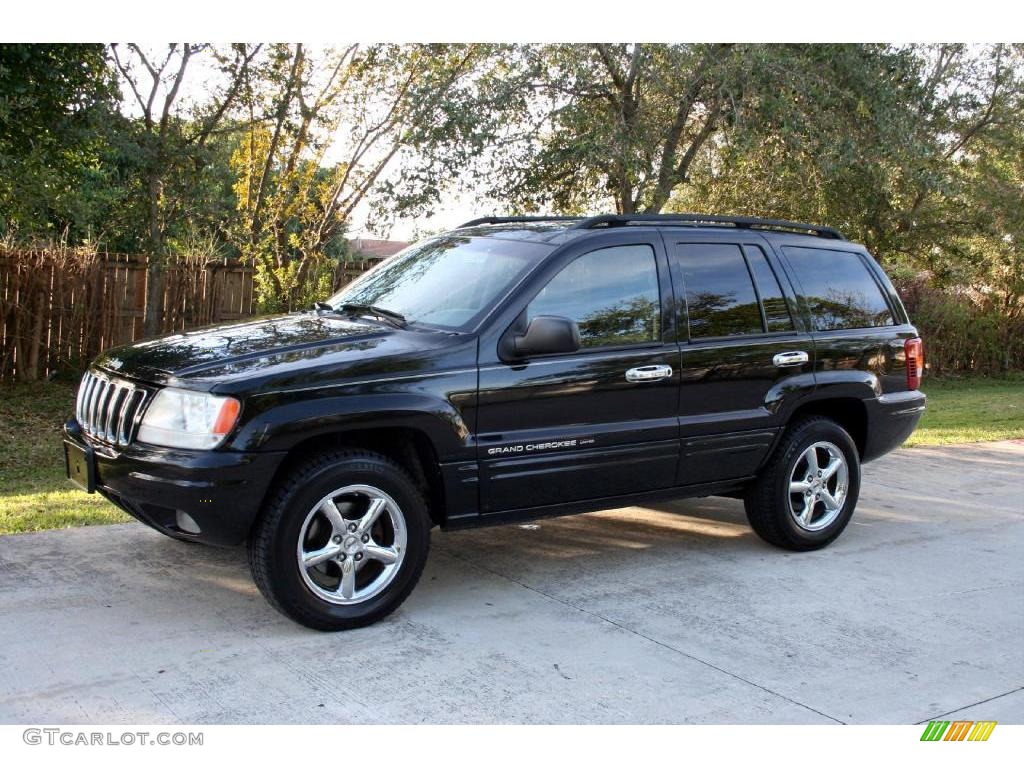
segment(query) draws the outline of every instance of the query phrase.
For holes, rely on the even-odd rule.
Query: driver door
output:
[[[671,283],[662,242],[628,233],[631,242],[566,255],[523,305],[527,320],[539,315],[556,315],[574,320],[579,326],[582,345],[577,352],[537,356],[514,364],[501,362],[489,343],[485,361],[482,344],[478,405],[478,450],[481,472],[481,510],[487,514],[595,498],[633,494],[668,487],[674,482],[679,452],[677,408],[680,379]]]

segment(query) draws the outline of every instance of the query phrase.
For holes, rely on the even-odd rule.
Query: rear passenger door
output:
[[[706,483],[751,476],[762,462],[784,422],[784,405],[813,389],[813,341],[801,322],[792,288],[767,242],[757,233],[744,231],[675,233],[665,233],[679,303],[681,360],[681,386],[678,412],[682,441],[677,483],[684,484]]]

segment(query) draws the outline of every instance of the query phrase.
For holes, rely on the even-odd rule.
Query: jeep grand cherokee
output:
[[[794,551],[827,546],[847,526],[858,500],[862,463],[894,449],[913,431],[924,408],[922,344],[891,284],[867,251],[828,227],[762,219],[677,214],[660,216],[520,217],[479,219],[405,249],[310,310],[168,336],[108,351],[94,362],[81,383],[75,416],[64,429],[70,479],[170,537],[219,545],[247,545],[254,582],[274,606],[304,625],[330,631],[366,625],[392,612],[414,588],[427,559],[430,529],[494,524],[683,497],[726,495],[742,497],[751,526],[765,541]]]

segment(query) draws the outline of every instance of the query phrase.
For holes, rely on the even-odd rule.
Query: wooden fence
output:
[[[37,380],[57,372],[82,370],[101,350],[142,339],[146,305],[147,257],[136,255],[98,253],[89,249],[48,248],[44,249],[0,250],[0,380]],[[160,318],[164,334],[253,315],[253,269],[232,259],[211,261],[171,260],[164,271]],[[339,266],[334,284],[340,286],[362,273],[372,263],[352,262]]]

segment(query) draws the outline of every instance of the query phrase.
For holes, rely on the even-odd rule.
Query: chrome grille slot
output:
[[[117,446],[127,446],[134,438],[137,425],[137,417],[146,398],[146,390],[122,379],[117,379],[95,371],[89,371],[84,376],[80,385],[76,405],[76,417],[83,431],[92,438]]]
[[[129,393],[127,389],[124,385],[119,384],[113,397],[111,407],[108,412],[108,420],[105,428],[106,438],[108,442],[116,443],[120,443],[120,428],[122,411],[126,404],[126,398]]]
[[[103,379],[97,378],[97,379],[92,389],[88,403],[87,418],[90,429],[95,431],[95,426],[97,422],[98,408],[98,402],[102,394],[104,387]]]

